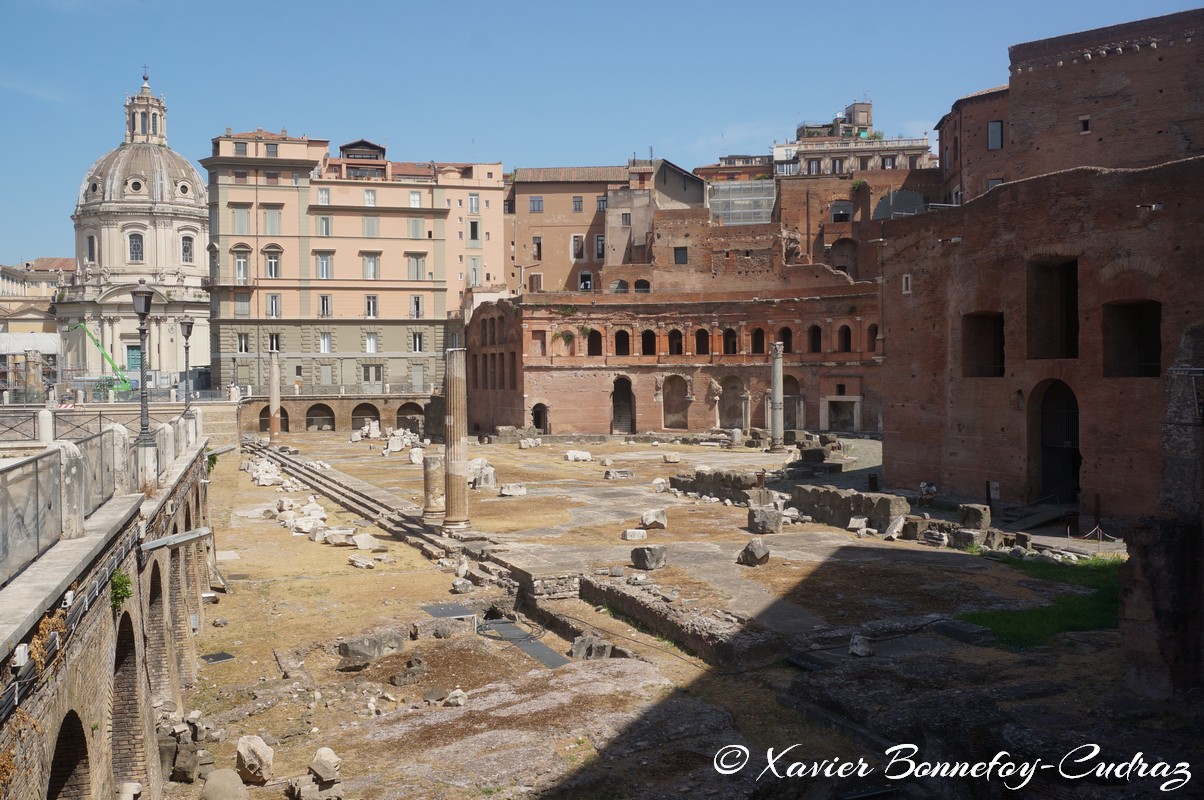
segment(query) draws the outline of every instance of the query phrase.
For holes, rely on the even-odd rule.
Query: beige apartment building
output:
[[[285,391],[306,394],[367,393],[371,394],[428,393],[442,381],[443,349],[462,343],[462,301],[468,287],[484,283],[488,274],[503,268],[503,176],[501,163],[482,164],[390,161],[384,147],[362,139],[339,147],[337,158],[329,154],[329,141],[263,131],[227,133],[214,139],[212,156],[200,162],[209,172],[211,232],[210,278],[213,301],[213,373],[218,384],[248,386],[257,394],[266,392],[270,351],[279,351]]]

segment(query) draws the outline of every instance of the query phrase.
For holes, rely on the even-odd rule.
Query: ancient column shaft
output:
[[[772,361],[771,366],[771,385],[770,424],[771,452],[781,452],[784,448],[783,444],[784,434],[783,364],[784,346],[782,342],[774,342],[771,346]]]
[[[444,384],[445,390],[446,417],[444,434],[446,459],[445,486],[445,514],[443,524],[444,531],[462,531],[470,528],[468,509],[467,470],[468,455],[467,422],[466,353],[462,347],[446,350]]]
[[[446,509],[445,500],[445,484],[446,480],[443,455],[424,455],[423,462],[424,490],[424,498],[423,521],[430,523],[441,523],[444,518]]]
[[[278,444],[281,427],[280,368],[278,351],[272,350],[270,354],[269,395],[269,439],[270,445],[274,446]]]

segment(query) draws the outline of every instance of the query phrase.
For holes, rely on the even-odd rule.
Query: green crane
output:
[[[112,388],[117,391],[130,391],[132,388],[130,382],[111,356],[104,348],[96,337],[84,323],[79,323],[67,329],[70,331],[78,329],[82,329],[87,336],[99,351],[112,370],[115,379]]]

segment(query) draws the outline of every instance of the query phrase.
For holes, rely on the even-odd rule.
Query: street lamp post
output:
[[[189,419],[193,418],[190,407],[191,393],[190,354],[190,337],[193,331],[194,321],[190,316],[186,315],[179,320],[180,329],[184,339],[185,369],[185,378],[184,385],[185,393],[184,416]]]
[[[146,279],[139,279],[138,287],[131,291],[134,310],[139,319],[138,327],[140,347],[140,429],[137,440],[139,447],[154,447],[155,443],[150,431],[147,354],[147,317],[150,311],[153,292],[146,284]]]

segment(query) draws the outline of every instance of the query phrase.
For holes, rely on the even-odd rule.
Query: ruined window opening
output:
[[[723,350],[724,354],[736,354],[738,350],[737,346],[738,342],[737,334],[735,330],[729,328],[724,330],[723,337]]]
[[[1103,377],[1158,377],[1161,372],[1161,304],[1155,301],[1135,301],[1104,304],[1102,322],[1103,334]]]
[[[635,281],[634,290],[637,293],[650,293],[650,282],[646,280],[641,279]]]
[[[912,283],[910,274],[904,274],[901,278],[902,294],[910,294],[912,291]]]
[[[602,356],[602,336],[601,332],[595,330],[591,330],[588,335],[587,344],[587,355],[592,356]]]
[[[822,332],[820,326],[816,325],[811,325],[808,330],[808,352],[813,353],[818,353],[822,352]]]
[[[1030,263],[1027,272],[1027,355],[1029,359],[1077,358],[1079,333],[1077,259],[1059,262]]]
[[[1003,120],[988,121],[987,130],[987,150],[998,150],[1003,148]]]
[[[851,222],[854,207],[852,201],[834,201],[831,206],[831,223]]]
[[[867,329],[867,349],[869,353],[877,353],[877,340],[879,333],[879,326],[876,324],[870,324]]]
[[[836,386],[836,395],[841,396],[846,396],[846,384],[838,383]]]
[[[674,264],[683,265],[688,263],[688,247],[674,247]]]
[[[792,339],[793,335],[791,329],[787,327],[782,327],[778,333],[778,341],[782,343],[784,353],[790,353],[793,351],[792,346]]]
[[[1003,377],[1005,373],[1004,320],[1002,313],[973,313],[962,316],[962,377]]]
[[[682,355],[684,351],[683,348],[683,336],[681,332],[677,330],[671,330],[668,339],[669,351],[669,355]]]
[[[654,356],[657,354],[656,349],[656,334],[651,330],[644,330],[641,335],[641,355],[648,356]]]
[[[618,356],[630,356],[630,334],[625,331],[619,331],[615,333],[614,342],[614,354]]]
[[[755,354],[765,354],[765,335],[763,329],[757,328],[752,331],[751,342],[751,352]]]
[[[851,335],[851,331],[850,327],[846,325],[842,325],[838,330],[838,348],[840,352],[851,352],[852,348]]]
[[[695,353],[698,355],[709,355],[709,332],[704,329],[698,329],[695,333]]]

